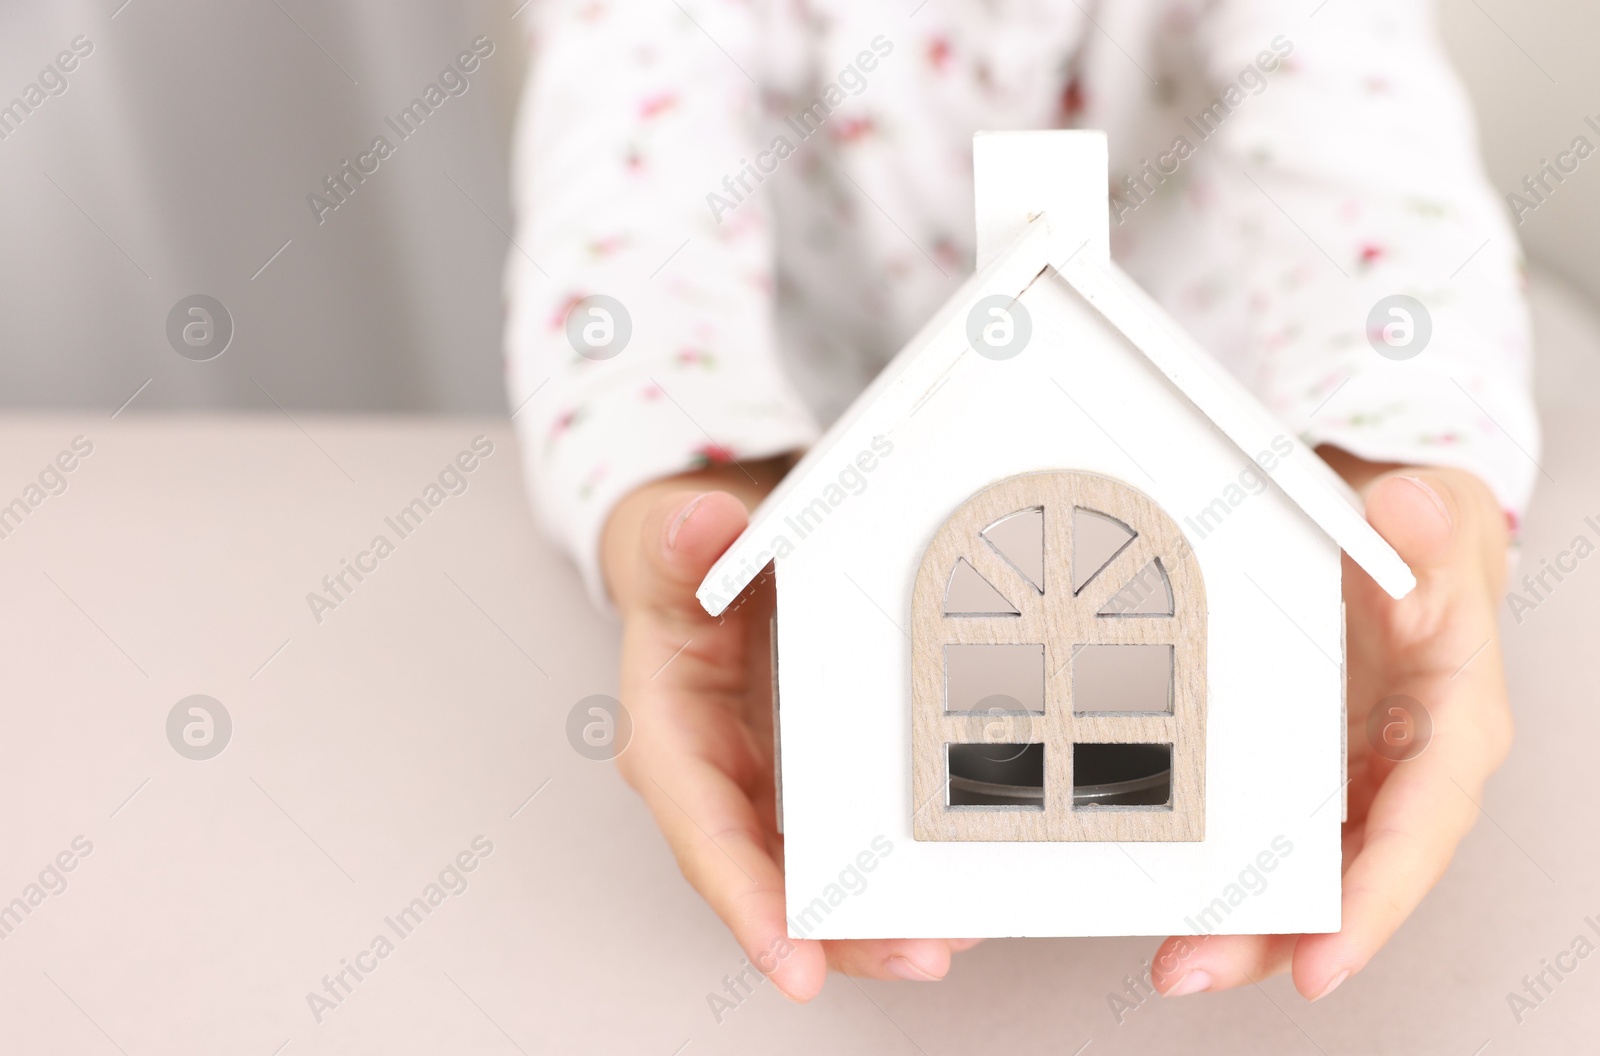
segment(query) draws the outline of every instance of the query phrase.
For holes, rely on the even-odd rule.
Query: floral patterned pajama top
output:
[[[604,604],[597,559],[600,530],[614,502],[645,481],[716,462],[759,459],[807,447],[971,272],[974,247],[971,138],[975,130],[1105,128],[1111,145],[1112,255],[1248,388],[1310,444],[1332,443],[1372,460],[1453,465],[1478,473],[1516,521],[1537,474],[1538,430],[1530,392],[1530,341],[1519,246],[1480,165],[1467,99],[1437,43],[1430,4],[1415,0],[1327,0],[1322,5],[1238,0],[535,0],[526,12],[533,49],[513,159],[517,225],[507,275],[507,384],[536,505]],[[1422,306],[1392,314],[1397,294]]]

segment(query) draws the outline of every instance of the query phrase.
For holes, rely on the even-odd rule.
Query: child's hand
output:
[[[1486,778],[1503,762],[1512,741],[1512,723],[1503,676],[1496,615],[1506,572],[1506,533],[1503,513],[1485,485],[1471,474],[1449,468],[1379,468],[1336,450],[1320,452],[1365,496],[1367,518],[1414,570],[1419,585],[1408,597],[1395,602],[1346,557],[1344,567],[1349,675],[1349,814],[1344,833],[1343,926],[1336,934],[1168,938],[1155,959],[1154,984],[1167,995],[1226,989],[1291,969],[1299,993],[1315,1001],[1365,966],[1443,874],[1457,845],[1476,820]],[[1432,720],[1432,738],[1420,755],[1398,764],[1376,751],[1367,733],[1368,714],[1378,700],[1400,694],[1420,702]]]
[[[770,577],[763,576],[719,619],[708,616],[693,595],[705,573],[747,524],[747,509],[782,473],[777,466],[750,466],[764,483],[756,486],[744,474],[713,471],[650,485],[625,498],[608,520],[603,546],[607,579],[624,621],[620,694],[633,722],[633,740],[617,761],[624,778],[642,795],[672,848],[683,873],[728,926],[748,956],[791,999],[805,1002],[820,992],[828,966],[856,976],[932,980],[946,975],[952,951],[968,948],[976,942],[936,940],[805,941],[787,939],[782,867],[783,839],[775,830],[770,635],[773,595]]]

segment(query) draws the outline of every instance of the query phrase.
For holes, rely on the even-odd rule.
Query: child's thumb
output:
[[[1366,512],[1369,522],[1419,576],[1432,568],[1447,564],[1452,555],[1461,504],[1445,474],[1409,468],[1380,476],[1367,489]]]
[[[1504,574],[1507,526],[1505,515],[1491,490],[1481,479],[1465,471],[1447,467],[1407,467],[1379,476],[1366,490],[1366,511],[1369,522],[1395,549],[1422,581],[1434,576],[1452,580],[1473,563],[1480,563],[1489,584],[1497,583]]]
[[[696,492],[683,491],[663,496],[647,513],[642,525],[643,564],[639,600],[644,605],[664,614],[706,616],[694,594],[712,565],[747,526],[749,516],[741,500],[724,491]]]

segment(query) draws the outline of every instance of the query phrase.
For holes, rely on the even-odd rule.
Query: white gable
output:
[[[967,312],[978,299],[995,294],[1016,298],[1051,267],[1183,392],[1247,457],[1271,447],[1274,438],[1289,435],[1273,415],[1192,340],[1162,308],[1101,253],[1102,239],[1093,236],[1106,229],[1104,139],[1102,133],[1050,132],[980,136],[976,149],[994,192],[1017,200],[1012,214],[991,204],[980,208],[980,243],[992,245],[996,225],[1016,230],[1015,212],[1026,217],[1014,242],[967,281],[905,347],[756,510],[749,527],[712,568],[696,593],[707,612],[718,616],[774,556],[766,547],[774,526],[795,515],[848,466],[873,436],[888,435],[936,391],[959,357],[978,355],[966,341]],[[1404,597],[1415,585],[1415,578],[1398,555],[1365,520],[1354,492],[1311,450],[1291,436],[1293,451],[1267,471],[1279,488],[1393,597]],[[1099,166],[1098,194],[1085,209],[1072,208],[1052,181],[1016,176],[999,155],[1013,150],[1016,162],[1066,166],[1072,195],[1086,194],[1088,163]]]

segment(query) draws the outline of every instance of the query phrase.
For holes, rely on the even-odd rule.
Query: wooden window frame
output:
[[[1129,841],[1190,842],[1204,839],[1207,609],[1200,567],[1181,529],[1151,497],[1119,479],[1078,470],[1020,474],[987,487],[964,502],[939,529],[923,555],[914,587],[912,622],[912,748],[913,836],[920,841]],[[944,646],[951,644],[1025,644],[1045,646],[1045,709],[1043,714],[986,714],[976,723],[972,714],[945,711]],[[1167,644],[1173,647],[1172,713],[1074,714],[1071,655],[1078,644]],[[947,744],[973,743],[976,733],[990,743],[1044,743],[1044,808],[948,806]],[[1165,744],[1172,749],[1171,795],[1165,806],[1073,806],[1073,745],[1088,743]],[[1075,594],[1071,589],[1072,515],[1075,508],[1112,517],[1134,532],[1134,538]],[[1039,591],[979,535],[983,530],[1008,516],[1034,508],[1044,509],[1044,592]],[[964,558],[1021,611],[1015,616],[944,615],[946,588],[958,558]],[[1153,560],[1160,560],[1174,600],[1172,615],[1099,615],[1099,611]]]

